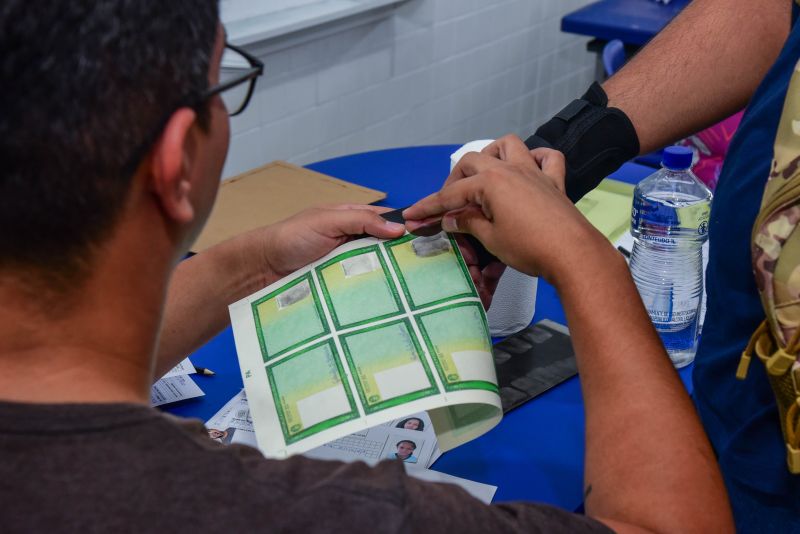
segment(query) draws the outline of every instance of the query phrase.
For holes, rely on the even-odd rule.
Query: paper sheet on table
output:
[[[486,318],[471,278],[453,238],[441,233],[428,239],[410,235],[388,242],[367,238],[347,243],[315,263],[230,306],[235,343],[260,450],[268,457],[284,457],[312,449],[329,442],[422,411],[428,411],[441,449],[448,450],[490,430],[502,416]]]
[[[445,483],[458,485],[473,496],[486,504],[490,504],[497,490],[497,486],[490,485],[472,481],[436,471],[428,469],[419,469],[406,465],[406,471],[408,475],[428,482]]]
[[[363,461],[371,465],[388,458],[392,442],[386,440],[390,437],[405,440],[412,440],[418,444],[418,449],[425,449],[419,454],[417,463],[405,462],[406,472],[411,476],[426,481],[456,484],[475,497],[487,504],[491,503],[497,487],[422,468],[430,465],[441,453],[436,445],[436,439],[427,414],[423,412],[397,421],[390,422],[364,433],[347,436],[307,452],[305,456],[321,460]],[[257,447],[256,440],[245,391],[242,390],[222,407],[205,425],[211,438],[223,444],[237,443]],[[423,422],[421,431],[407,428],[406,421],[415,418]],[[377,446],[368,438],[377,438],[380,442]]]
[[[254,429],[245,391],[242,390],[225,404],[205,425],[210,437],[214,440],[224,444],[237,443],[257,447]]]
[[[404,440],[413,441],[415,448],[412,463],[420,467],[429,467],[441,454],[437,446],[436,437],[427,414],[423,412],[396,421],[392,421],[371,429],[343,437],[304,453],[308,457],[325,460],[376,462],[388,458],[390,454],[396,451],[397,442]],[[239,443],[257,447],[253,422],[250,413],[245,390],[242,390],[211,418],[205,424],[211,438],[223,444]],[[405,424],[409,419],[417,419],[412,424]],[[413,430],[405,427],[416,427],[420,430]]]
[[[187,374],[170,377],[161,379],[154,384],[151,389],[151,406],[158,406],[183,400],[203,396],[204,393]]]
[[[591,191],[575,205],[591,223],[614,244],[630,228],[630,221],[634,186],[615,180],[605,179],[595,189]]]
[[[187,357],[172,369],[160,378],[168,378],[174,376],[187,375],[196,373],[195,369],[188,357]]]
[[[442,454],[438,448],[436,435],[427,413],[421,412],[399,419],[390,421],[372,428],[353,433],[305,452],[304,455],[313,458],[327,460],[376,462],[385,459],[397,459],[398,450],[402,446],[405,451],[412,450],[411,454],[404,459],[404,463],[418,467],[427,468]],[[405,456],[401,453],[400,460]]]

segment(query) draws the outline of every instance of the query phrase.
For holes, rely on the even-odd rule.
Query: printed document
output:
[[[464,479],[427,469],[441,454],[436,444],[436,436],[427,413],[422,412],[395,421],[391,421],[372,429],[343,437],[305,453],[307,457],[324,460],[361,461],[371,465],[387,459],[403,460],[408,475],[427,481],[456,484],[486,504],[490,503],[498,487]],[[210,438],[226,445],[235,443],[257,447],[255,434],[247,400],[246,392],[242,390],[229,401],[205,425]],[[410,454],[404,455],[402,451],[409,450]]]
[[[160,378],[168,378],[174,376],[193,374],[197,372],[195,369],[188,357],[187,357],[172,369]]]
[[[177,375],[159,380],[151,387],[151,406],[158,406],[183,400],[202,396],[205,394],[188,375]]]
[[[280,458],[302,453],[352,434],[367,435],[371,429],[425,410],[435,430],[439,449],[448,450],[484,433],[500,421],[502,413],[485,312],[453,236],[443,233],[430,237],[405,236],[388,242],[367,238],[347,243],[313,264],[230,306],[234,336],[258,446],[267,457]]]

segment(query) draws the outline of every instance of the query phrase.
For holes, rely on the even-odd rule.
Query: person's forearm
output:
[[[688,531],[723,532],[732,527],[724,486],[714,456],[689,397],[664,350],[644,308],[622,257],[609,244],[587,239],[580,259],[563,271],[563,279],[554,281],[565,309],[578,363],[586,411],[586,509],[588,514],[605,520],[614,526],[635,525],[655,531]]]
[[[158,348],[154,378],[157,379],[229,324],[228,305],[263,287],[269,282],[266,273],[253,273],[251,269],[245,269],[241,243],[235,240],[218,245],[180,263],[173,274],[168,291]]]
[[[743,108],[776,58],[790,30],[791,3],[784,0],[693,0],[682,13],[615,75],[603,84],[611,106],[623,110],[633,122],[638,135],[642,153],[646,153],[700,130]]]

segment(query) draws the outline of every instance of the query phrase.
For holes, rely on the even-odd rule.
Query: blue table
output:
[[[578,377],[565,382],[508,414],[496,428],[479,438],[443,455],[433,466],[436,470],[499,487],[494,501],[527,500],[550,503],[573,511],[581,506],[584,447],[584,412]],[[309,165],[311,169],[366,186],[383,190],[389,193],[383,204],[394,207],[405,206],[438,189],[448,173],[450,154],[459,147],[451,145],[386,150],[346,156]],[[216,377],[194,376],[198,384],[207,396],[166,407],[173,414],[207,420],[228,400],[242,388],[231,329],[228,328],[191,356],[194,364],[216,370]],[[553,287],[540,280],[538,289],[535,320],[547,318],[563,324],[566,319]],[[627,164],[612,177],[633,184],[651,173],[652,169],[634,164]],[[690,367],[680,373],[688,386]]]
[[[591,36],[604,41],[619,39],[625,44],[642,46],[664,28],[691,0],[674,0],[667,5],[648,0],[600,0],[562,17],[561,29],[565,32]]]

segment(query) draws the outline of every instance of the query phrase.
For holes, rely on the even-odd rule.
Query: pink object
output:
[[[683,140],[679,144],[690,147],[695,152],[695,163],[692,169],[695,175],[713,191],[717,184],[722,166],[731,140],[739,125],[744,112],[742,111],[702,131]]]

